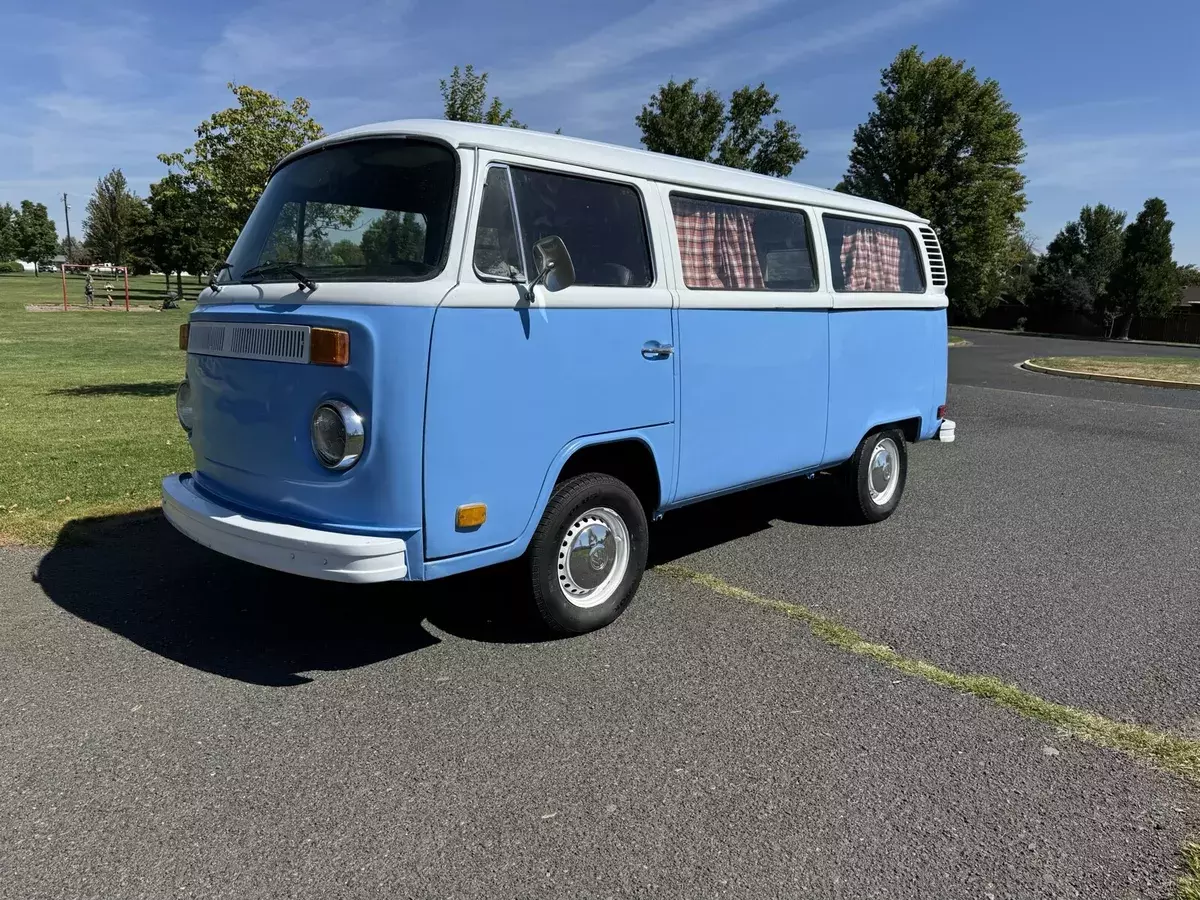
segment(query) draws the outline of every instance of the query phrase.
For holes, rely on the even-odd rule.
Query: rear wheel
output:
[[[528,554],[532,592],[540,615],[550,630],[560,634],[576,634],[600,628],[616,619],[629,604],[640,582],[646,564],[648,545],[648,524],[639,499],[627,485],[612,476],[594,473],[576,476],[557,486],[533,537]]]
[[[843,470],[845,481],[849,512],[856,521],[870,523],[881,521],[891,515],[899,503],[905,486],[907,473],[907,452],[903,433],[896,429],[883,429],[865,437]]]

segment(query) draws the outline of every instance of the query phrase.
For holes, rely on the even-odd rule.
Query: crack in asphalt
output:
[[[1085,710],[1049,701],[993,676],[956,673],[916,658],[906,656],[883,644],[868,641],[852,629],[801,604],[764,597],[715,576],[675,564],[662,564],[651,570],[668,577],[690,582],[719,594],[782,614],[806,624],[813,636],[834,648],[873,660],[911,677],[983,699],[1028,718],[1056,726],[1064,735],[1130,756],[1200,788],[1200,742],[1148,727],[1119,722]],[[1200,844],[1187,840],[1179,850],[1181,874],[1177,882],[1175,900],[1200,900]]]

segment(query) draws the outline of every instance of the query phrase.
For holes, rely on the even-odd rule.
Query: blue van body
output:
[[[603,469],[606,452],[634,482],[651,518],[710,496],[833,467],[851,458],[867,434],[894,425],[911,441],[935,438],[943,424],[947,374],[947,324],[943,267],[936,239],[922,220],[882,205],[695,163],[562,138],[451,123],[408,122],[334,136],[294,156],[394,134],[437,142],[453,157],[455,191],[448,199],[440,270],[419,282],[314,279],[307,287],[287,273],[271,280],[231,279],[202,294],[189,329],[300,326],[309,356],[287,360],[189,345],[183,417],[195,455],[194,471],[164,480],[164,509],[177,528],[219,551],[284,570],[343,581],[424,580],[512,559],[524,554],[561,476],[576,469],[582,454]],[[478,248],[480,191],[490,168],[524,164],[593,179],[613,178],[637,192],[648,245],[644,286],[577,285],[555,293],[481,273]],[[812,273],[804,291],[689,290],[669,198],[679,188],[729,203],[742,196],[803,215]],[[833,288],[831,246],[817,239],[826,209],[910,232],[922,290],[854,293]],[[365,424],[362,451],[347,469],[330,469],[314,450],[314,410],[329,400],[348,404]],[[316,364],[318,330],[349,336],[345,364]],[[487,508],[483,524],[462,525],[458,511],[479,504]],[[371,224],[348,230],[366,236]]]

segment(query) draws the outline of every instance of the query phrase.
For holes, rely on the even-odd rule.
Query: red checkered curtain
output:
[[[673,211],[682,264],[684,285],[694,289],[762,289],[763,281],[753,237],[753,214],[745,211],[721,208],[711,203],[673,199]]]
[[[754,215],[749,211],[729,209],[722,212],[718,219],[718,263],[726,287],[730,289],[762,289],[764,284],[753,235]]]
[[[673,202],[673,210],[682,266],[684,284],[689,288],[720,288],[724,287],[718,272],[716,246],[717,224],[717,213],[710,204],[700,204],[678,199]]]
[[[869,226],[856,226],[846,225],[847,231],[843,237],[840,257],[844,277],[845,291],[899,292],[901,288],[900,240],[898,236]]]

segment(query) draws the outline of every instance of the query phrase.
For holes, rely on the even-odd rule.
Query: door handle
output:
[[[669,344],[661,344],[656,341],[649,341],[644,344],[641,352],[644,358],[652,360],[657,359],[663,359],[672,355],[674,347]]]

